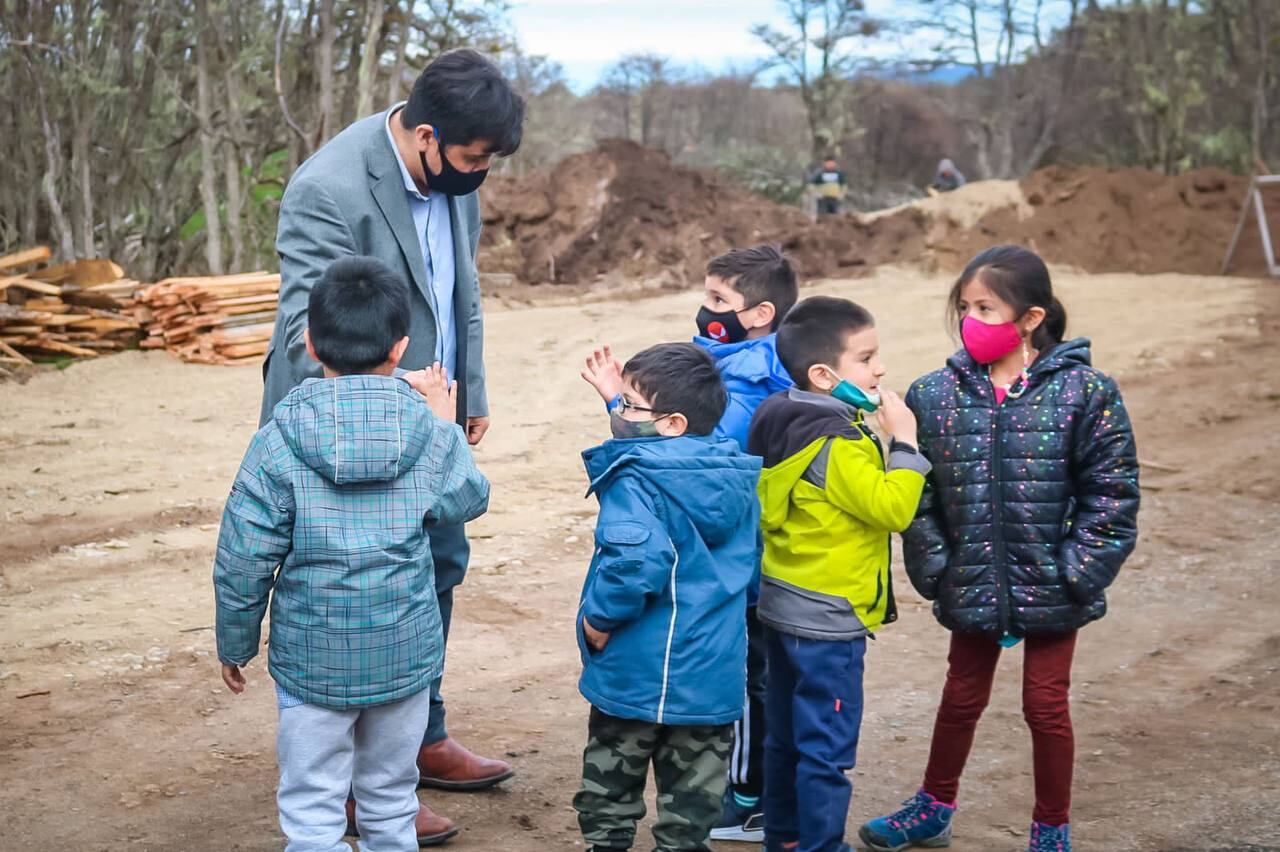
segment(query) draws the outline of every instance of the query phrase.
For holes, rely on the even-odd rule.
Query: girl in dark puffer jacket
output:
[[[1105,591],[1134,547],[1139,496],[1137,454],[1129,419],[1115,381],[1091,366],[1088,339],[1063,341],[1067,314],[1052,292],[1048,271],[1038,255],[1017,246],[999,246],[975,256],[954,285],[949,303],[965,346],[943,368],[916,381],[906,399],[919,421],[920,449],[934,465],[915,522],[904,535],[905,566],[915,588],[934,604],[935,617],[952,632],[948,669],[922,789],[896,813],[870,821],[859,832],[867,847],[881,852],[948,845],[960,777],[990,692],[1001,649],[1025,642],[1023,710],[1032,734],[1036,801],[1029,850],[1070,852],[1069,806],[1075,747],[1067,696],[1077,629],[1106,613]]]

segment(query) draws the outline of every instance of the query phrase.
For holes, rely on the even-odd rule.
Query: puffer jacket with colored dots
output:
[[[916,380],[905,400],[918,417],[920,449],[933,465],[915,521],[903,537],[907,573],[918,592],[934,603],[934,614],[947,629],[999,636],[1043,635],[1071,631],[1106,614],[1105,592],[1135,545],[1140,494],[1137,451],[1129,418],[1115,381],[1091,366],[1089,340],[1082,338],[1058,344],[1040,355],[1031,367],[1025,388],[1016,383],[1003,405],[997,405],[987,371],[962,349],[949,359],[946,367]]]

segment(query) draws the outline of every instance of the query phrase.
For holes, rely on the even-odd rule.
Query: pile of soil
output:
[[[1171,177],[1144,170],[1049,167],[1020,180],[971,183],[957,192],[869,214],[847,214],[812,223],[801,211],[750,194],[719,175],[674,165],[666,154],[623,140],[609,140],[592,151],[568,157],[549,172],[522,178],[495,178],[485,185],[482,270],[495,282],[626,285],[640,289],[685,287],[701,280],[707,260],[732,247],[765,242],[778,243],[797,260],[804,278],[845,277],[889,263],[915,265],[929,271],[955,271],[981,249],[1000,242],[1027,245],[1051,263],[1097,272],[1217,274],[1236,222],[1248,179],[1213,168]],[[1232,273],[1255,276],[1266,274],[1256,226],[1251,225],[1242,241]],[[1273,234],[1280,232],[1273,208]]]
[[[864,221],[852,216],[814,226],[799,209],[781,205],[747,192],[714,173],[679,167],[665,154],[625,140],[608,140],[592,151],[568,157],[547,173],[520,178],[494,178],[485,184],[482,270],[490,276],[510,275],[521,284],[627,282],[640,287],[682,287],[701,280],[707,260],[733,247],[766,242],[778,243],[795,256],[807,276],[835,274],[838,270],[915,260],[924,250],[922,216],[913,210],[890,220]]]
[[[998,208],[979,219],[975,229],[954,232],[947,241],[947,251],[965,258],[995,241],[1020,243],[1032,248],[1052,263],[1070,265],[1095,273],[1112,272],[1218,274],[1247,188],[1247,179],[1212,167],[1172,177],[1137,168],[1110,171],[1088,168],[1049,167],[1031,174],[1020,182],[1031,215],[1009,207]],[[1243,237],[1232,271],[1237,274],[1266,274],[1256,224]]]

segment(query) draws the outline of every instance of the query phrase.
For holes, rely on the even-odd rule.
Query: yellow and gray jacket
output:
[[[873,633],[881,624],[897,620],[890,575],[890,533],[905,530],[913,520],[931,464],[912,446],[896,442],[891,445],[887,465],[879,440],[863,422],[861,411],[828,395],[793,389],[772,396],[759,407],[750,431],[748,452],[763,457],[764,467],[759,486],[764,537],[763,577],[758,610],[759,620],[782,632],[818,640],[847,640]]]

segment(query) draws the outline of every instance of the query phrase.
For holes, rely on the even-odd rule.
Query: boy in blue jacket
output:
[[[762,245],[733,250],[709,261],[704,284],[705,298],[696,319],[700,335],[693,340],[715,358],[729,394],[727,409],[713,434],[735,441],[746,452],[749,427],[758,406],[770,396],[794,386],[776,351],[776,330],[798,299],[797,277],[789,260],[774,246]],[[764,706],[766,673],[764,632],[757,617],[758,582],[749,589],[747,620],[748,637],[747,698],[742,719],[734,723],[734,745],[730,756],[729,781],[720,817],[711,835],[714,840],[764,842],[764,823],[761,805],[765,724]]]
[[[262,621],[270,602],[269,668],[278,700],[279,817],[290,851],[346,850],[348,791],[353,792],[362,850],[416,850],[417,756],[430,711],[430,686],[442,671],[444,652],[441,616],[435,595],[429,535],[436,525],[461,524],[486,510],[490,485],[476,468],[464,434],[454,421],[456,398],[437,365],[420,384],[422,395],[393,374],[408,345],[409,292],[406,283],[374,257],[347,257],[332,264],[311,291],[305,337],[308,352],[324,367],[324,378],[307,379],[280,402],[250,443],[225,507],[214,564],[217,648],[224,682],[237,695],[247,686],[241,668],[258,654]],[[441,843],[457,830],[425,839]]]
[[[573,799],[583,836],[594,851],[630,849],[644,808],[644,787],[650,763],[655,773],[659,816],[653,830],[658,852],[707,850],[711,830],[720,814],[733,721],[742,715],[746,662],[745,607],[758,558],[759,503],[755,492],[761,463],[729,441],[711,435],[726,409],[726,391],[712,358],[691,343],[651,346],[619,368],[616,361],[597,352],[583,374],[608,400],[613,439],[583,453],[591,489],[600,501],[595,553],[583,589],[577,624],[584,669],[578,687],[592,705],[581,789]]]

